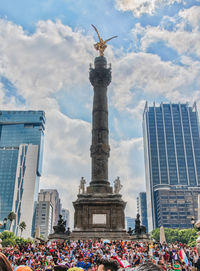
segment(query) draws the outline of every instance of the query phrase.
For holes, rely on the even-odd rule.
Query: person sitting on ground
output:
[[[10,263],[4,254],[0,252],[0,271],[12,271],[12,268]]]
[[[98,262],[98,271],[118,271],[120,268],[120,266],[116,260],[100,259]]]
[[[135,269],[137,271],[162,271],[162,270],[158,265],[151,263],[153,262],[147,261],[149,262],[146,262],[142,264]]]

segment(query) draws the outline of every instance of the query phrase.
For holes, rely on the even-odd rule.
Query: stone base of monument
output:
[[[125,220],[124,211],[126,204],[122,199],[120,194],[108,193],[94,193],[92,194],[87,193],[83,194],[79,194],[77,200],[73,204],[75,209],[74,220],[74,229],[73,233],[76,237],[78,233],[89,237],[89,234],[93,234],[94,237],[98,237],[98,233],[101,233],[106,239],[108,235],[112,235],[117,234],[116,236],[120,236],[120,231],[123,236],[125,225]]]
[[[129,240],[129,236],[127,232],[125,230],[123,231],[86,231],[77,231],[75,230],[71,233],[70,238],[72,240],[92,240],[96,239],[111,240]]]
[[[65,240],[96,240],[100,239],[105,240],[130,240],[130,236],[129,235],[125,230],[123,231],[75,231],[74,229],[70,235],[70,236],[66,234],[50,234],[48,238],[48,239],[53,241],[56,240],[64,241]]]
[[[72,231],[70,235],[64,234],[50,234],[48,238],[48,239],[53,241],[56,240],[64,241],[67,240],[95,240],[99,239],[106,240],[121,240],[147,242],[151,241],[150,240],[150,238],[149,234],[139,234],[141,235],[134,234],[130,236],[125,230],[123,231],[74,231],[76,230]]]
[[[93,193],[88,193],[78,194],[78,198],[73,204],[75,209],[74,220],[74,229],[69,236],[61,234],[52,234],[48,237],[51,239],[86,240],[95,239],[121,240],[129,240],[129,234],[125,230],[125,218],[124,211],[126,204],[122,199],[121,194],[111,193],[95,193],[93,190]]]
[[[145,234],[134,234],[130,236],[129,235],[129,240],[134,241],[144,242],[148,242],[152,239],[150,239],[150,235],[147,233],[143,233]]]
[[[55,241],[60,240],[61,241],[70,240],[69,235],[68,235],[65,233],[52,233],[54,234],[49,234],[48,239],[48,240]]]

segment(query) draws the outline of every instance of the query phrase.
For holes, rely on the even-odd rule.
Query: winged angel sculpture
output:
[[[112,39],[117,37],[118,36],[114,36],[104,41],[100,36],[98,31],[96,27],[93,25],[92,26],[95,30],[98,36],[99,40],[99,43],[98,41],[95,45],[94,43],[94,48],[99,51],[100,56],[104,56],[104,52],[107,47],[107,44],[106,43]]]

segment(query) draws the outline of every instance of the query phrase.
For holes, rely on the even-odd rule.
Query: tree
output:
[[[11,229],[11,227],[13,220],[17,219],[16,218],[16,214],[12,211],[11,211],[8,216],[9,221],[10,219],[10,223],[9,232]]]
[[[21,237],[16,237],[13,232],[7,231],[6,230],[1,233],[0,234],[0,239],[2,239],[2,243],[1,243],[3,247],[11,246],[15,246],[16,244],[19,245],[24,245],[28,243],[32,243],[32,240],[30,239],[25,239]]]
[[[15,236],[13,232],[7,231],[6,230],[4,231],[0,234],[0,239],[2,239],[2,243],[1,243],[3,247],[10,246],[14,246],[16,242],[15,241]]]
[[[22,238],[22,233],[24,229],[25,231],[26,227],[26,223],[23,221],[19,224],[19,228],[21,232],[21,235],[20,235]]]
[[[28,243],[33,243],[33,241],[32,240],[28,238],[29,239],[25,239],[21,237],[15,237],[15,241],[18,246],[22,245],[23,246],[27,244]]]
[[[176,229],[164,228],[166,240],[167,243],[181,242],[183,244],[187,244],[193,247],[198,236],[197,235],[197,229],[194,228],[190,229]],[[151,234],[152,239],[153,239],[158,242],[159,242],[160,238],[160,229],[158,228],[154,230],[153,230]]]

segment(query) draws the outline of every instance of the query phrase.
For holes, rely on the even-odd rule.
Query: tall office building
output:
[[[47,201],[43,200],[45,201],[38,201],[36,211],[35,229],[39,228],[40,235],[46,239],[49,237],[47,236],[53,232],[53,206],[51,202],[52,201]]]
[[[16,213],[16,218],[13,223],[12,228],[13,232],[17,235],[19,234],[18,226],[23,220],[26,224],[26,228],[23,233],[23,237],[30,237],[33,230],[32,225],[34,225],[34,217],[37,200],[39,183],[39,177],[41,176],[41,172],[43,148],[43,143],[45,119],[45,115],[43,111],[0,111],[0,188],[0,221],[8,217],[8,214],[12,211]]]
[[[146,227],[146,231],[148,232],[148,228],[147,211],[146,194],[146,192],[140,192],[138,197],[137,198],[137,211],[140,215],[140,218],[141,224],[145,226]]]
[[[149,231],[160,226],[176,228],[186,228],[191,227],[191,217],[197,219],[198,203],[198,195],[200,192],[200,138],[198,117],[196,104],[191,107],[186,104],[165,104],[161,103],[159,107],[154,105],[150,108],[146,102],[143,117],[143,129],[144,141],[145,163],[146,181],[147,201],[148,221]]]
[[[69,211],[68,209],[62,209],[61,212],[63,220],[66,221],[66,231],[69,226],[70,228],[69,224],[70,226],[70,222],[69,218],[70,220]]]
[[[52,221],[52,227],[57,225],[58,220],[61,213],[61,204],[58,191],[55,189],[41,189],[38,195],[38,203],[41,202],[51,202],[52,208],[53,208]],[[36,226],[41,226],[38,224],[36,224]],[[52,228],[51,231],[52,233]]]

